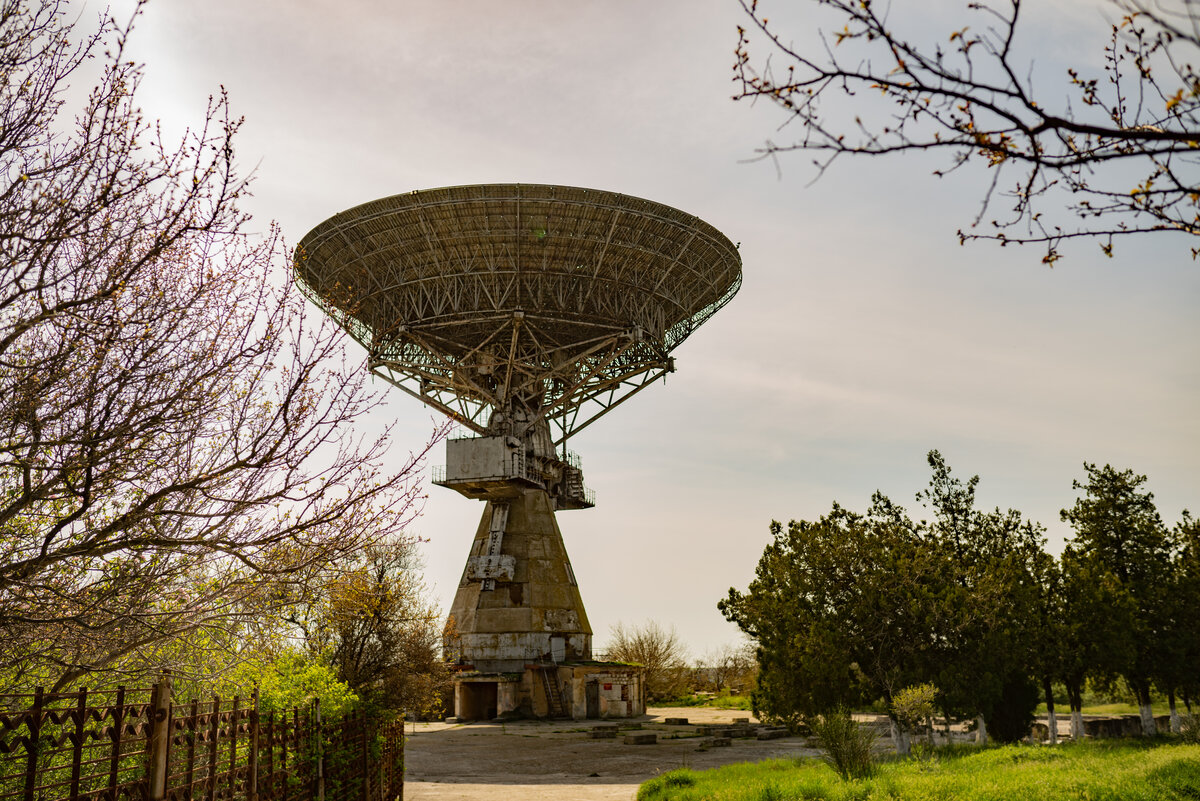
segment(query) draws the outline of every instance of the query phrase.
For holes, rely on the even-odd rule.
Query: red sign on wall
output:
[[[612,684],[610,683],[605,683],[603,687],[605,689],[604,690],[608,691],[612,689]]]

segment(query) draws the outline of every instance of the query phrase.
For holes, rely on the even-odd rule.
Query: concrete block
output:
[[[732,737],[732,729],[727,726],[697,726],[698,733],[708,736],[717,737]]]
[[[688,718],[665,718],[663,722],[666,725],[689,725]]]
[[[713,737],[708,741],[709,747],[727,747],[731,746],[732,740],[730,737]]]
[[[770,728],[760,728],[757,733],[756,738],[759,740],[771,740],[784,738],[788,736],[789,732],[784,728],[778,728],[772,727]]]
[[[657,744],[657,734],[650,732],[645,733],[636,733],[624,735],[624,744],[631,745]]]
[[[616,728],[602,728],[598,727],[589,731],[587,735],[589,739],[615,739],[618,732]]]

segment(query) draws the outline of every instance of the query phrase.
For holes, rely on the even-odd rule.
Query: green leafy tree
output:
[[[1014,510],[985,512],[976,508],[975,493],[980,478],[976,475],[964,482],[954,476],[943,456],[936,449],[926,456],[933,474],[928,488],[917,495],[935,513],[930,528],[931,541],[947,552],[954,591],[951,602],[944,605],[943,614],[953,624],[943,627],[940,666],[934,679],[947,715],[975,717],[980,740],[988,737],[987,720],[1000,718],[1005,723],[992,734],[1007,742],[1024,737],[1036,706],[1036,696],[1030,703],[1028,688],[1038,628],[1040,593],[1037,574],[1044,555],[1043,529]]]
[[[1110,687],[1133,658],[1133,637],[1135,610],[1128,595],[1114,576],[1095,560],[1085,557],[1069,542],[1061,558],[1061,592],[1059,624],[1057,628],[1057,654],[1060,661],[1059,676],[1066,688],[1070,708],[1072,738],[1079,741],[1083,736],[1082,706],[1084,690],[1090,680],[1103,687]]]
[[[1119,601],[1130,609],[1129,630],[1130,651],[1118,670],[1133,692],[1140,707],[1144,734],[1152,737],[1156,732],[1151,706],[1150,690],[1160,662],[1164,658],[1168,631],[1168,589],[1172,565],[1172,542],[1153,501],[1153,494],[1143,489],[1147,478],[1130,470],[1118,471],[1111,467],[1085,463],[1086,483],[1074,481],[1073,487],[1084,492],[1071,509],[1064,509],[1060,515],[1076,531],[1069,547],[1097,581],[1111,575]]]
[[[894,695],[905,687],[935,682],[946,717],[1003,717],[1005,739],[1023,736],[1037,699],[1028,697],[1032,647],[1025,640],[1036,627],[1039,592],[1035,574],[1043,560],[1041,529],[1014,511],[982,513],[973,505],[977,477],[964,483],[954,478],[936,450],[928,455],[934,474],[929,489],[919,496],[935,510],[935,521],[914,523],[903,509],[878,492],[864,515],[836,505],[819,520],[771,524],[773,542],[766,548],[747,592],[731,589],[718,608],[758,644],[759,676],[754,698],[756,711],[792,723],[845,706],[880,699],[894,709]],[[893,731],[897,750],[907,752],[906,727],[893,715]]]
[[[924,678],[938,661],[938,621],[945,600],[947,565],[943,552],[929,547],[920,528],[886,497],[877,493],[866,516],[836,505],[818,521],[792,521],[786,529],[772,522],[773,541],[766,549],[747,592],[733,590],[717,605],[724,615],[758,643],[759,679],[753,698],[757,713],[796,725],[807,718],[876,698],[884,698],[890,706],[893,693]],[[902,728],[896,727],[896,747],[902,752],[907,750]]]
[[[1164,601],[1163,650],[1155,665],[1154,680],[1160,691],[1167,696],[1171,719],[1171,729],[1178,734],[1181,722],[1177,709],[1177,697],[1182,697],[1190,715],[1191,702],[1200,686],[1200,524],[1185,510],[1172,534],[1176,551],[1166,589],[1166,597]]]
[[[226,688],[224,695],[244,691],[248,687],[258,687],[260,710],[284,715],[295,708],[306,710],[319,702],[322,715],[327,719],[346,715],[360,707],[360,698],[338,675],[333,667],[310,655],[290,648],[268,662],[243,663],[224,680],[216,684],[217,691]]]

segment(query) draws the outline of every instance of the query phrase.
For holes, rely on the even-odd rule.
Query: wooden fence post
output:
[[[252,696],[253,701],[250,716],[250,741],[248,759],[247,795],[248,801],[257,801],[258,791],[259,735],[260,731],[259,718],[259,688],[254,686]]]
[[[148,756],[148,797],[150,801],[161,801],[165,798],[170,737],[171,681],[169,675],[164,675],[152,689],[152,707],[148,713],[150,728],[147,746]]]

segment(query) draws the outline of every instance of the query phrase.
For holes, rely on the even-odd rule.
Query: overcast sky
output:
[[[563,513],[559,519],[596,638],[602,646],[615,622],[674,624],[695,655],[739,637],[715,608],[730,587],[745,588],[767,541],[769,521],[818,517],[835,501],[862,510],[876,488],[925,517],[912,496],[928,482],[925,452],[939,447],[958,475],[980,474],[982,503],[1017,508],[1047,526],[1053,551],[1070,532],[1058,519],[1086,460],[1147,473],[1165,519],[1174,522],[1184,506],[1200,511],[1200,272],[1183,237],[1124,242],[1109,261],[1094,244],[1070,247],[1053,271],[1041,264],[1039,250],[958,244],[954,232],[972,220],[986,176],[977,171],[936,179],[938,161],[917,157],[842,162],[817,182],[803,153],[774,163],[751,160],[765,139],[786,140],[774,108],[732,102],[731,66],[741,12],[734,0],[441,0],[434,2],[363,0],[153,0],[138,24],[131,52],[148,65],[141,105],[173,129],[201,120],[207,96],[223,85],[246,123],[236,149],[242,168],[256,170],[254,196],[246,205],[259,229],[277,219],[291,244],[337,211],[390,194],[448,185],[495,182],[557,183],[613,190],[665,203],[698,215],[741,245],[745,283],[739,295],[676,352],[677,372],[571,440],[599,502],[595,509]],[[427,579],[445,609],[452,597],[483,505],[434,486],[413,532],[423,537]],[[1098,59],[1107,10],[1080,0],[1044,2],[1022,46],[1044,56],[1031,73],[1048,84],[1062,79],[1064,59]],[[396,420],[399,447],[416,447],[428,437],[435,414],[396,389],[375,424]],[[962,14],[960,3],[916,2],[924,15]],[[812,23],[796,14],[778,20],[802,32]]]

